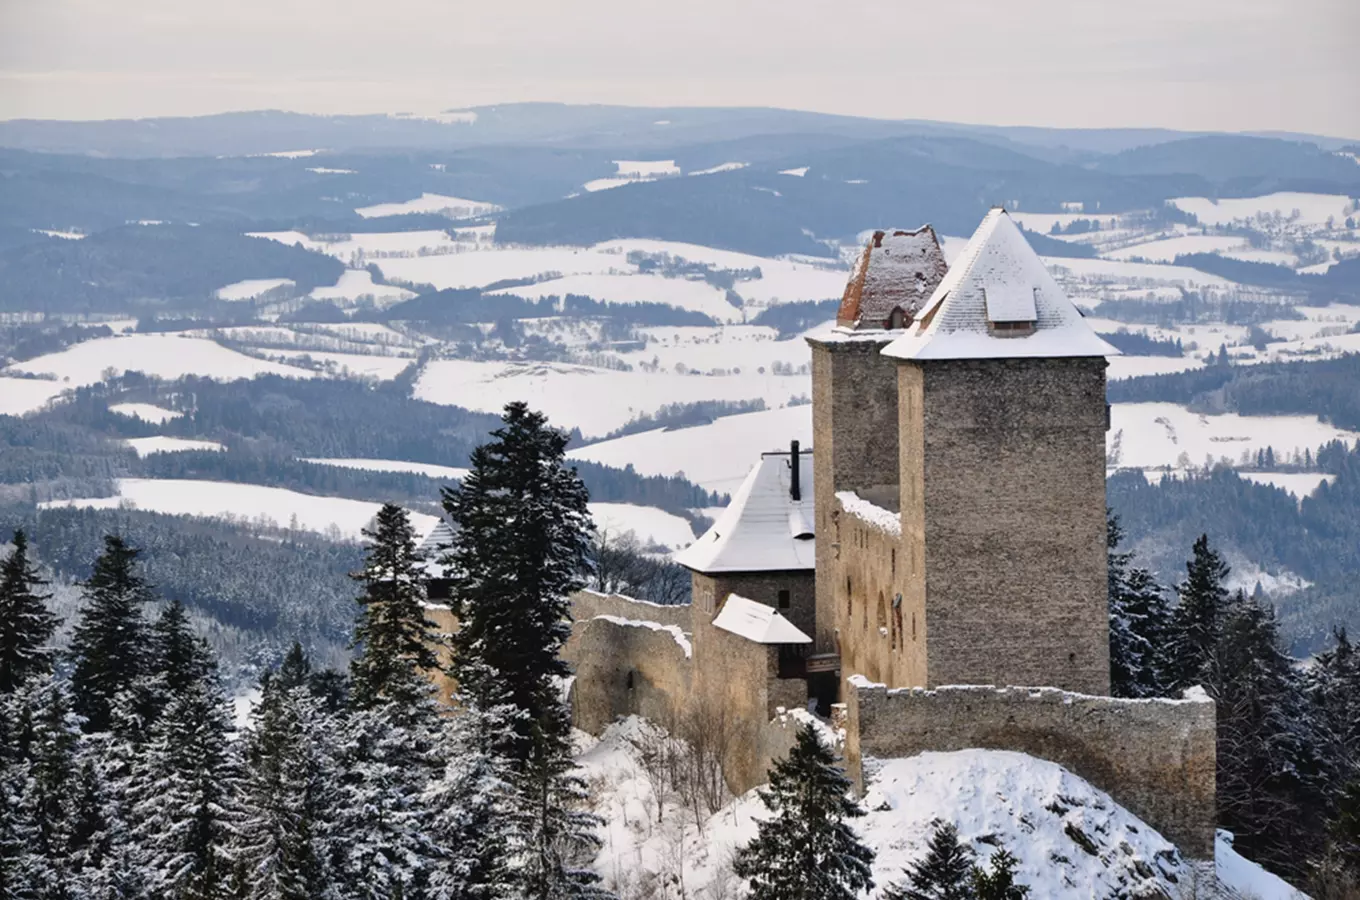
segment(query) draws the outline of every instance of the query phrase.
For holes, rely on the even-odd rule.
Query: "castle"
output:
[[[722,768],[737,793],[764,782],[769,763],[789,748],[796,719],[812,710],[843,731],[846,770],[862,788],[864,760],[977,747],[1018,751],[1057,762],[1101,788],[1167,836],[1190,858],[1212,859],[1215,809],[1215,724],[1213,703],[1201,695],[1171,702],[1109,698],[1105,477],[1105,357],[1116,352],[1086,324],[1003,209],[990,211],[954,265],[948,266],[932,228],[874,232],[852,271],[832,333],[808,340],[812,349],[813,447],[763,454],[712,528],[674,558],[692,571],[692,606],[666,607],[584,591],[575,598],[573,634],[563,654],[573,664],[572,711],[577,726],[596,734],[621,715],[637,714],[668,724],[701,709],[723,718],[731,733]]]

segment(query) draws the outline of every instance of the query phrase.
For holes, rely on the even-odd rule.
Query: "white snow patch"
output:
[[[835,496],[847,513],[852,515],[869,525],[891,536],[901,536],[901,520],[899,515],[860,497],[854,491],[839,491]]]
[[[441,478],[460,481],[471,471],[466,468],[397,460],[358,458],[303,458],[304,462],[316,464],[371,471],[383,471],[418,474],[433,478]]]
[[[552,296],[563,298],[569,294],[588,296],[599,301],[624,304],[647,302],[665,304],[702,313],[720,322],[737,322],[741,320],[741,312],[726,301],[726,292],[703,281],[647,274],[625,275],[609,274],[567,276],[524,286],[501,289],[496,294],[536,299]]]
[[[656,546],[671,550],[681,549],[694,541],[693,530],[686,519],[658,508],[625,503],[593,502],[588,505],[597,528],[612,535],[620,535],[631,533],[645,546]]]
[[[11,378],[0,375],[0,415],[19,416],[40,410],[70,386],[57,381],[38,379]]]
[[[718,615],[712,621],[712,626],[761,644],[809,644],[813,640],[772,607],[732,593],[727,596]]]
[[[780,170],[778,174],[795,177],[805,177],[810,167],[804,167],[792,168],[784,170]]]
[[[1240,477],[1258,484],[1266,484],[1280,488],[1300,499],[1310,496],[1324,483],[1331,484],[1337,476],[1329,473],[1307,472],[1253,472],[1239,472]]]
[[[224,445],[212,441],[194,440],[163,436],[152,436],[148,437],[126,439],[124,442],[134,449],[139,457],[145,457],[153,453],[166,452],[195,451],[225,451]]]
[[[312,167],[305,170],[317,174],[357,174],[356,170],[340,168]]]
[[[1183,211],[1194,214],[1203,225],[1223,225],[1256,219],[1263,215],[1292,221],[1297,224],[1315,226],[1324,225],[1329,217],[1339,222],[1345,220],[1351,200],[1349,196],[1293,192],[1278,192],[1267,195],[1247,198],[1228,198],[1216,200],[1202,197],[1176,198],[1168,201]]]
[[[251,279],[238,282],[220,288],[214,293],[219,299],[229,301],[244,301],[253,299],[284,286],[296,286],[292,279],[282,278],[272,279]]]
[[[1251,900],[1308,900],[1307,896],[1293,888],[1280,878],[1241,856],[1233,849],[1233,834],[1219,829],[1216,833],[1215,854],[1217,876],[1223,884]]]
[[[598,615],[593,618],[606,621],[621,626],[646,628],[651,630],[669,633],[675,641],[683,650],[686,658],[691,658],[693,653],[692,645],[688,637],[678,626],[661,624],[653,621],[628,619],[611,615]]]
[[[1202,360],[1189,356],[1178,357],[1122,355],[1108,358],[1107,379],[1111,381],[1145,375],[1174,373],[1202,368],[1204,364]]]
[[[614,160],[619,176],[638,178],[655,178],[680,174],[680,170],[676,165],[674,160]]]
[[[474,218],[501,210],[499,206],[492,203],[424,192],[420,197],[408,201],[377,204],[356,209],[355,212],[362,217],[370,218],[419,213],[440,215],[452,219],[463,219]]]
[[[355,303],[364,298],[371,298],[376,307],[384,308],[415,296],[414,292],[397,286],[375,284],[368,269],[347,269],[342,274],[334,286],[315,288],[309,296],[317,300],[344,301],[341,305]]]
[[[747,167],[750,163],[742,162],[727,162],[705,169],[693,171],[686,174],[693,176],[697,176],[722,173],[722,172],[739,170]]]

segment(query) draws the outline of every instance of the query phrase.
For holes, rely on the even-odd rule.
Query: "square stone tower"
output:
[[[899,474],[903,607],[924,612],[922,642],[926,686],[957,684],[1049,686],[1104,696],[1109,688],[1105,502],[1106,356],[1116,352],[1083,321],[1005,211],[993,208],[911,326],[882,351],[898,363]]]

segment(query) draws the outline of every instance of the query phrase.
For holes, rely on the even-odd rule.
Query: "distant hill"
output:
[[[1094,168],[1111,173],[1129,175],[1157,175],[1180,174],[1195,175],[1217,184],[1236,181],[1249,183],[1240,186],[1243,191],[1267,193],[1288,182],[1325,181],[1360,188],[1360,167],[1351,159],[1308,143],[1267,138],[1229,135],[1208,135],[1130,149],[1097,162]],[[1279,183],[1262,186],[1259,181]]]

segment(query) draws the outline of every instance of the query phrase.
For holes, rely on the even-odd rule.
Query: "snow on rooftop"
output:
[[[811,538],[813,517],[813,469],[811,451],[799,454],[800,500],[793,500],[791,494],[791,456],[787,453],[765,453],[751,470],[728,506],[709,530],[691,545],[673,557],[676,562],[693,570],[705,573],[808,570],[815,567],[815,540]]]
[[[1118,355],[1118,351],[1099,337],[1070,302],[1005,210],[998,207],[988,212],[966,248],[935,289],[914,326],[884,349],[883,354],[902,359],[930,360],[1055,357],[1089,357]],[[1035,321],[1034,330],[1005,336],[993,335],[991,322]],[[989,307],[994,302],[996,315],[1026,314],[1033,308],[1034,319],[989,319]]]
[[[927,224],[913,231],[899,229],[874,231],[857,261],[845,289],[836,322],[842,327],[876,329],[888,328],[894,310],[900,309],[907,324],[916,315],[945,276],[948,267],[933,228]]]
[[[687,658],[692,657],[693,653],[692,645],[687,635],[677,626],[664,624],[648,620],[639,620],[610,615],[598,615],[593,618],[603,620],[621,626],[637,627],[669,633],[682,650]]]
[[[836,492],[836,497],[846,512],[858,518],[868,524],[890,535],[901,536],[901,522],[899,514],[887,510],[860,497],[853,491]]]
[[[729,594],[720,611],[711,624],[717,627],[760,644],[810,644],[813,640],[785,618],[774,608],[734,594]]]

